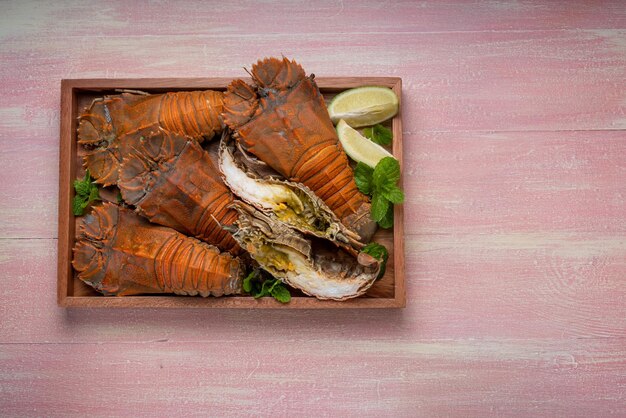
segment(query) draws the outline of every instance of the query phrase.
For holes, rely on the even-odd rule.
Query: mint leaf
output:
[[[387,145],[391,144],[392,140],[392,131],[389,129],[379,124],[375,125],[376,126],[365,128],[362,134],[374,142],[381,145]]]
[[[100,200],[98,187],[94,185],[93,189],[92,187],[89,194],[89,201]]]
[[[75,216],[79,216],[82,215],[85,205],[85,200],[81,197],[77,195],[73,197],[72,204],[72,211]]]
[[[374,170],[373,175],[373,183],[374,187],[383,188],[387,185],[395,185],[399,181],[400,177],[400,169],[399,162],[395,158],[391,157],[384,157],[379,161]]]
[[[364,247],[360,250],[365,253],[370,255],[379,260],[387,260],[389,254],[386,248],[382,245],[375,242],[372,242]]]
[[[372,197],[371,212],[371,218],[376,221],[380,221],[384,217],[390,206],[390,202],[380,193],[375,191]]]
[[[76,194],[72,201],[72,210],[75,216],[79,216],[83,214],[84,209],[94,200],[100,200],[98,186],[94,184],[88,170],[87,170],[83,179],[76,179],[73,184]]]
[[[252,289],[252,284],[251,282],[253,278],[255,275],[255,271],[252,271],[244,278],[243,282],[242,287],[244,291],[250,293]]]
[[[78,179],[74,181],[74,188],[77,195],[82,196],[87,196],[90,194],[91,184],[89,181],[81,180]]]
[[[393,226],[394,218],[394,213],[393,206],[390,206],[386,213],[384,215],[378,222],[379,226],[380,226],[385,229],[389,229]]]
[[[371,194],[372,188],[372,181],[373,169],[362,162],[358,162],[355,168],[354,172],[355,182],[359,190],[363,193],[367,195]]]
[[[253,295],[255,299],[266,296],[270,294],[270,288],[274,283],[275,278],[274,280],[265,280],[262,285],[261,289],[257,293]]]
[[[291,299],[291,295],[289,291],[286,287],[281,284],[278,285],[273,287],[272,286],[271,294],[275,299],[282,303],[288,303]]]
[[[372,256],[380,261],[380,270],[377,279],[383,277],[386,269],[386,264],[388,260],[389,256],[388,250],[384,246],[377,243],[373,242],[364,247],[361,251]]]
[[[383,196],[391,202],[391,203],[396,204],[402,203],[404,200],[404,193],[397,186],[393,185],[390,187],[383,188],[382,192]]]

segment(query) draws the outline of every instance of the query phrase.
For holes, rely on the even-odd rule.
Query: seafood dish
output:
[[[263,58],[250,68],[251,83],[235,78],[224,91],[212,90],[169,92],[154,94],[128,90],[94,99],[78,117],[77,138],[87,176],[92,175],[94,185],[108,197],[94,203],[78,221],[72,264],[76,278],[106,296],[169,294],[206,297],[257,296],[250,289],[250,280],[258,280],[263,289],[279,285],[316,299],[343,301],[365,295],[385,269],[381,259],[365,251],[379,225],[371,218],[371,197],[361,192],[355,181],[354,166],[344,151],[313,74],[308,76],[297,62],[284,58]]]
[[[139,294],[172,293],[183,295],[219,296],[241,293],[244,269],[241,261],[227,252],[221,252],[215,247],[177,232],[173,229],[152,224],[129,209],[112,204],[105,204],[96,208],[84,218],[79,234],[79,240],[74,250],[75,256],[72,264],[77,272],[79,278],[104,294],[121,296]]]

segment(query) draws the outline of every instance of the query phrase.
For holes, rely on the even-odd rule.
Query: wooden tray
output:
[[[71,262],[77,224],[80,218],[75,218],[71,210],[71,201],[74,195],[73,180],[83,175],[82,158],[78,155],[76,141],[77,118],[80,111],[95,98],[107,94],[116,94],[115,89],[131,89],[155,93],[171,91],[210,89],[223,90],[233,80],[229,78],[165,78],[161,79],[68,79],[61,82],[60,169],[58,263],[58,305],[65,307],[79,307],[212,308],[278,308],[283,309],[306,308],[405,308],[403,206],[396,204],[394,213],[395,221],[393,231],[379,229],[373,240],[386,246],[390,254],[385,276],[376,282],[364,296],[343,302],[325,301],[301,295],[294,296],[288,304],[282,304],[269,297],[255,299],[250,296],[229,296],[218,298],[210,297],[206,298],[171,295],[107,297],[101,295],[75,277]],[[367,85],[378,85],[390,87],[401,99],[401,79],[392,77],[320,78],[315,80],[327,100],[345,89]],[[402,165],[402,137],[401,112],[390,121],[394,139],[392,152]]]

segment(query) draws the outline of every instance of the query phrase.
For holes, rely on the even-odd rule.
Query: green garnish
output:
[[[363,135],[372,141],[380,145],[390,145],[392,141],[392,131],[382,125],[378,124],[372,127],[368,127],[363,130]]]
[[[74,182],[75,195],[72,201],[72,211],[75,216],[81,216],[83,213],[85,208],[95,200],[100,200],[98,186],[94,184],[88,170],[87,170],[83,179],[76,179]]]
[[[375,242],[372,242],[364,247],[361,251],[365,253],[370,255],[380,261],[380,271],[377,279],[381,278],[384,274],[386,269],[386,265],[389,255],[388,251],[387,251],[386,247]]]
[[[289,291],[282,283],[279,279],[271,278],[262,279],[260,271],[255,268],[243,281],[243,290],[248,293],[252,294],[255,299],[266,296],[271,296],[281,303],[288,303],[291,299],[291,295]]]
[[[398,204],[404,202],[404,194],[397,184],[400,178],[400,167],[398,161],[391,157],[385,157],[380,160],[374,169],[363,163],[359,162],[356,167],[354,173],[356,185],[361,192],[372,197],[371,213],[371,218],[377,222],[383,228],[387,229],[393,227],[393,204]]]

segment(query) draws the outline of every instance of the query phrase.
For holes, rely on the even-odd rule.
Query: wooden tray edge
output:
[[[72,132],[76,129],[76,124],[72,117],[76,106],[74,95],[76,90],[142,89],[179,89],[222,88],[235,78],[139,78],[135,79],[61,79],[61,94],[59,178],[57,304],[62,307],[74,308],[85,307],[120,308],[222,308],[317,309],[400,308],[406,307],[406,301],[404,267],[404,230],[403,205],[394,205],[394,298],[357,298],[342,302],[317,300],[313,298],[293,298],[290,303],[284,305],[270,298],[256,300],[250,297],[211,298],[209,303],[200,298],[184,298],[173,296],[151,296],[115,298],[110,297],[68,296],[69,281],[72,277],[70,237],[74,236],[74,223],[69,221],[73,218],[70,205],[71,191],[71,181],[75,176],[72,160],[74,144]],[[315,79],[319,87],[332,92],[369,84],[389,87],[396,93],[401,103],[401,77],[320,77]],[[400,162],[402,168],[403,160],[402,155],[403,143],[400,104],[400,111],[392,121],[393,137],[401,140],[394,141],[393,154]]]

